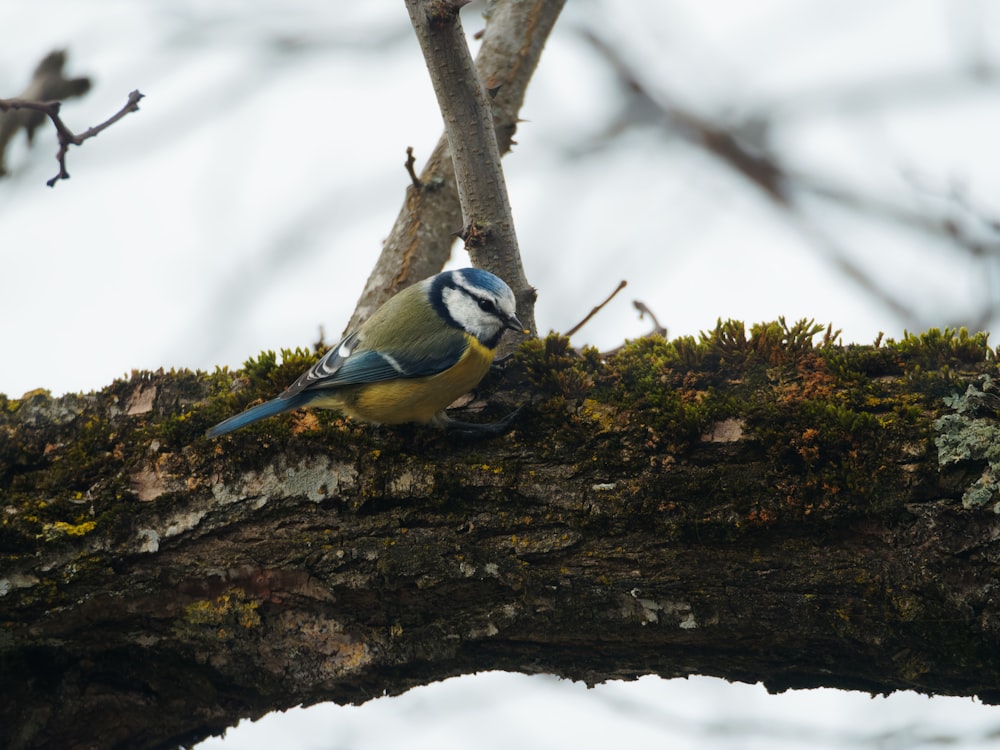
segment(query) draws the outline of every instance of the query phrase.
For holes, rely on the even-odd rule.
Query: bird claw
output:
[[[475,439],[485,439],[497,437],[509,431],[512,427],[514,421],[523,408],[519,407],[503,418],[493,423],[471,423],[449,418],[442,425],[450,434],[460,437]]]

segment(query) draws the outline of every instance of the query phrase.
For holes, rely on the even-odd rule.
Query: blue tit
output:
[[[506,329],[527,333],[516,315],[515,296],[507,284],[495,275],[476,268],[443,272],[410,286],[386,301],[367,321],[341,341],[275,399],[253,407],[216,425],[205,433],[211,439],[262,419],[303,407],[336,409],[347,417],[378,424],[428,423],[455,428],[470,434],[500,434],[509,419],[493,424],[478,425],[454,421],[444,413],[447,406],[476,386],[491,366],[495,349]]]

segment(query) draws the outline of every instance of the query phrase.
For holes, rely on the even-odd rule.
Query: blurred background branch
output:
[[[24,130],[29,144],[33,143],[34,133],[44,122],[46,117],[57,118],[58,110],[57,101],[82,96],[91,89],[90,77],[67,78],[64,72],[66,50],[56,50],[45,56],[37,66],[27,87],[13,100],[0,99],[0,176],[7,174],[5,156],[9,143],[19,130]]]
[[[0,99],[0,110],[10,113],[29,112],[47,117],[51,120],[56,130],[59,147],[56,156],[59,166],[59,172],[45,183],[52,188],[58,181],[70,178],[66,165],[66,155],[70,145],[80,145],[88,139],[94,137],[118,121],[127,114],[138,111],[138,103],[144,96],[137,90],[133,90],[128,96],[126,104],[116,113],[103,122],[77,134],[66,125],[60,116],[61,101],[33,101],[22,99]]]
[[[834,119],[875,110],[886,110],[938,103],[945,107],[970,92],[995,91],[999,77],[996,64],[983,54],[954,70],[888,76],[822,89],[816,89],[797,96],[746,107],[744,113],[716,111],[708,115],[683,102],[684,96],[628,58],[628,48],[594,28],[583,24],[575,30],[614,74],[619,100],[618,108],[602,131],[572,151],[573,158],[614,147],[629,131],[637,128],[659,130],[665,138],[702,151],[768,201],[829,265],[866,295],[880,303],[911,329],[922,329],[929,322],[908,288],[894,288],[863,257],[881,252],[847,247],[848,239],[816,218],[814,198],[859,220],[877,223],[906,233],[922,235],[922,239],[981,268],[987,286],[961,321],[973,329],[984,329],[996,318],[1000,299],[995,279],[1000,269],[1000,213],[973,205],[965,191],[917,184],[911,171],[900,169],[900,176],[912,189],[887,196],[799,165],[783,135],[804,118]],[[936,204],[929,211],[927,198]]]

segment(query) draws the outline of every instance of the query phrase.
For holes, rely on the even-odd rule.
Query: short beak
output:
[[[505,321],[505,327],[511,330],[528,335],[530,333],[518,319],[515,315],[510,315]]]

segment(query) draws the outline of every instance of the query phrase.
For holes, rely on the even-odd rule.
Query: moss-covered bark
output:
[[[351,424],[325,412],[287,414],[210,443],[204,429],[258,399],[275,395],[313,359],[306,351],[261,356],[238,373],[139,373],[98,393],[54,398],[42,392],[0,402],[0,740],[4,747],[159,747],[200,738],[245,716],[320,699],[353,702],[456,674],[485,669],[550,672],[592,682],[647,674],[709,674],[784,688],[826,685],[883,692],[903,688],[1000,700],[1000,614],[994,592],[1000,537],[998,485],[996,358],[983,337],[946,330],[874,346],[838,346],[814,326],[779,322],[751,329],[729,321],[699,339],[641,339],[604,361],[595,351],[574,352],[559,338],[530,342],[484,385],[491,413],[526,404],[512,434],[476,445],[424,428],[390,429]]]

